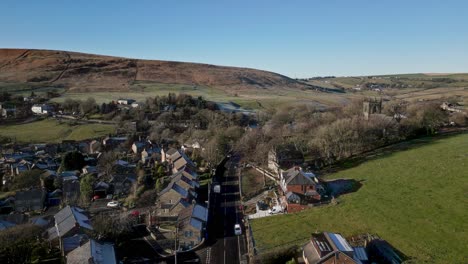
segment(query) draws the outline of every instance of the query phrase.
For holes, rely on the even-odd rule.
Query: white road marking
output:
[[[211,247],[207,249],[206,263],[209,264],[211,260]]]

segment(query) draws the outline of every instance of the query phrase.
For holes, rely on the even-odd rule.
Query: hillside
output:
[[[186,85],[215,87],[224,90],[234,89],[241,92],[247,89],[269,89],[280,88],[307,89],[313,87],[279,74],[254,69],[218,66],[204,64],[151,60],[141,60],[62,51],[19,49],[0,49],[0,82],[8,84],[25,85],[36,87],[42,86],[67,88],[69,91],[80,92],[129,91],[135,83],[148,82],[166,84],[182,84]]]

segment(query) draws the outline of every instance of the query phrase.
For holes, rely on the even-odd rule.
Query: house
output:
[[[95,166],[94,166],[87,165],[83,167],[82,170],[83,174],[88,174],[97,173],[98,171],[97,167]]]
[[[17,111],[16,108],[0,108],[0,111],[1,117],[6,118],[15,118],[16,116]]]
[[[62,190],[58,189],[54,190],[54,191],[47,193],[46,197],[46,204],[48,207],[51,206],[55,206],[60,205],[60,204],[62,200],[62,194],[63,194]]]
[[[93,195],[96,196],[102,197],[106,197],[110,190],[110,186],[108,183],[101,181],[97,183],[96,183],[93,188]]]
[[[15,198],[15,210],[18,212],[23,212],[30,211],[41,210],[43,209],[46,196],[46,193],[44,189],[30,189],[32,190],[19,191],[16,193]]]
[[[121,99],[123,98],[117,100],[118,105],[119,104],[124,105],[130,105],[136,101],[132,99]]]
[[[101,146],[101,143],[100,142],[96,140],[92,140],[89,144],[89,153],[92,154],[98,152]]]
[[[296,166],[286,171],[281,171],[280,175],[280,186],[283,193],[286,197],[288,203],[299,204],[304,204],[321,200],[324,193],[325,193],[325,189],[316,176],[311,172],[304,172],[300,167]]]
[[[31,169],[33,165],[32,163],[28,161],[23,159],[17,163],[11,164],[10,167],[10,175],[15,176],[13,175],[18,175],[23,172],[31,170]]]
[[[369,263],[368,257],[366,251],[361,247],[351,247],[349,243],[339,234],[326,232],[313,234],[310,240],[303,248],[303,258],[306,264],[336,263],[351,264],[365,264]]]
[[[93,229],[91,225],[88,217],[84,214],[84,210],[77,207],[66,206],[56,214],[54,216],[55,225],[47,230],[47,237],[50,242],[57,242],[61,250],[64,250],[64,245],[68,243],[67,239],[72,239],[71,237],[77,234],[82,234]]]
[[[187,157],[185,153],[182,152],[182,153],[179,152],[180,157],[177,159],[172,163],[172,167],[173,173],[175,173],[185,168],[188,168],[194,171],[195,169],[196,171],[196,165]]]
[[[10,196],[2,200],[0,200],[0,215],[3,214],[9,214],[14,211],[14,197]]]
[[[63,198],[64,202],[68,204],[73,204],[77,202],[80,196],[80,183],[78,179],[74,179],[66,180],[64,179],[62,186]]]
[[[377,263],[391,263],[398,264],[402,263],[406,260],[401,256],[397,252],[388,242],[379,238],[375,239],[372,239],[369,243],[368,241],[367,247],[369,252],[369,256]]]
[[[54,170],[58,169],[58,165],[53,159],[49,158],[42,158],[38,160],[33,164],[32,168],[37,168],[43,170]]]
[[[109,243],[100,243],[92,239],[87,242],[73,250],[66,257],[66,264],[81,264],[85,263],[90,264],[117,264],[115,252],[113,244]]]
[[[173,181],[185,189],[195,189],[200,187],[200,186],[197,180],[190,174],[182,170],[170,176],[171,180]]]
[[[52,106],[51,105],[43,104],[36,104],[31,107],[31,111],[35,114],[42,115],[46,114],[50,114],[54,110]]]
[[[174,148],[170,148],[166,153],[166,158],[168,162],[172,163],[176,161],[177,159],[181,157],[181,153],[176,149]]]
[[[136,181],[136,174],[132,173],[134,174],[114,174],[109,182],[112,186],[113,188],[113,194],[115,195],[124,194],[128,194],[135,183]]]
[[[62,179],[72,177],[76,177],[77,179],[79,175],[79,171],[77,170],[73,170],[75,171],[64,171],[59,174],[59,175]]]
[[[135,141],[132,145],[131,150],[132,148],[133,153],[138,154],[142,152],[145,148],[146,147],[148,146],[148,142],[140,141]]]
[[[103,140],[102,145],[109,148],[113,148],[119,146],[119,145],[124,143],[127,141],[127,137],[107,137]]]
[[[150,148],[145,148],[141,153],[141,160],[144,164],[152,158],[153,158],[156,160],[160,160],[160,152],[159,148],[152,147]]]
[[[163,204],[159,204],[159,210],[156,211],[156,222],[173,222],[177,221],[179,213],[185,208],[189,207],[192,204],[181,197],[176,203],[170,204],[167,203]]]
[[[162,162],[169,162],[171,161],[170,157],[173,156],[175,158],[178,152],[178,150],[174,148],[170,148],[167,150],[166,151],[163,147],[161,150],[161,158]],[[173,158],[172,160],[174,160]],[[180,156],[180,153],[179,154]]]
[[[202,242],[204,238],[205,234],[205,230],[208,216],[208,212],[207,208],[197,204],[192,204],[180,211],[178,218],[178,226],[180,247],[183,249],[190,249]]]
[[[165,189],[162,190],[159,195],[156,203],[158,208],[164,210],[165,214],[171,211],[171,214],[176,215],[179,213],[174,206],[182,200],[186,202],[191,202],[198,195],[190,188],[185,188],[181,186],[172,180]],[[179,209],[183,209],[180,206]]]

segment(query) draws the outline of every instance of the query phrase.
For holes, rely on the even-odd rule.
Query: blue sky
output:
[[[137,58],[200,62],[205,63],[256,68],[273,71],[292,77],[307,77],[325,75],[362,75],[396,73],[435,72],[468,72],[468,1],[410,1],[311,0],[307,1],[243,0],[228,1],[220,0],[212,1],[194,0],[146,1],[140,0],[130,1],[69,1],[65,0],[51,1],[1,0],[0,5],[0,48],[32,48],[66,50]]]

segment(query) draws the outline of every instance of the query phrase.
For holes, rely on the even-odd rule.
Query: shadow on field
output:
[[[334,180],[326,181],[325,183],[328,191],[330,195],[334,196],[335,198],[341,195],[358,191],[362,186],[362,182],[364,182],[364,180],[356,181],[358,180],[352,179],[336,179],[338,180]]]

